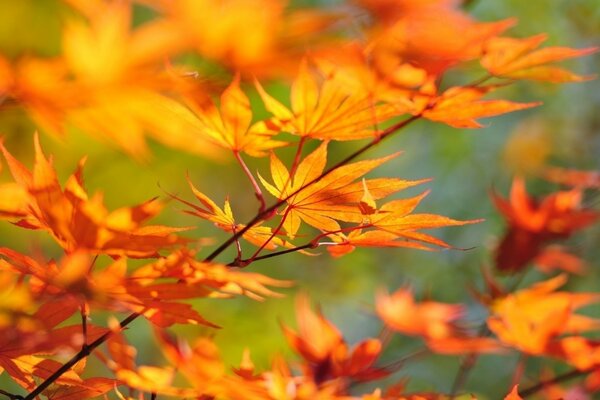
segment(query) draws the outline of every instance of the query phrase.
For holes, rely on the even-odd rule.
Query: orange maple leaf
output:
[[[508,271],[517,271],[523,268],[541,252],[544,245],[549,241],[568,237],[576,231],[584,228],[595,222],[600,216],[596,211],[581,208],[582,191],[577,189],[556,192],[538,201],[527,194],[524,180],[517,176],[513,182],[509,198],[506,200],[492,192],[492,197],[497,208],[502,213],[509,223],[509,228],[498,247],[496,251],[496,267],[501,270]]]
[[[357,206],[364,194],[363,182],[353,182],[373,169],[398,155],[399,153],[377,159],[356,162],[342,166],[324,175],[327,153],[327,144],[325,141],[313,152],[301,161],[292,177],[288,170],[275,155],[271,155],[271,174],[273,178],[274,184],[269,183],[259,175],[260,180],[268,191],[277,198],[287,202],[287,206],[283,212],[283,226],[287,234],[292,238],[296,235],[302,221],[325,232],[333,232],[341,230],[338,221],[362,223],[364,218]],[[421,183],[426,180],[410,181],[393,178],[379,178],[365,181],[369,188],[371,199],[379,199],[395,192]]]
[[[130,208],[121,208],[110,212],[104,207],[101,194],[97,194],[89,198],[83,186],[82,171],[85,159],[81,161],[77,169],[68,179],[64,189],[60,185],[51,161],[44,156],[36,134],[35,141],[35,163],[32,173],[15,159],[0,142],[0,149],[4,154],[14,179],[28,194],[25,210],[19,210],[25,217],[15,224],[30,229],[42,229],[50,233],[59,245],[69,252],[81,249],[112,255],[126,255],[132,257],[152,257],[157,255],[160,249],[184,243],[184,239],[177,237],[175,233],[190,229],[161,226],[142,226],[145,221],[159,213],[162,207],[158,201],[152,200]]]
[[[593,78],[575,74],[567,70],[557,67],[544,65],[554,62],[595,53],[599,48],[572,49],[565,47],[550,47],[537,49],[548,37],[543,33],[532,37],[521,39],[502,37],[496,37],[489,40],[485,46],[485,53],[481,60],[482,66],[495,76],[518,79],[529,79],[556,83],[584,81]]]
[[[453,87],[446,90],[431,102],[430,105],[421,113],[424,117],[431,120],[445,123],[453,127],[460,128],[479,128],[483,126],[476,119],[499,115],[506,113],[538,106],[541,102],[521,103],[517,103],[505,100],[480,100],[484,95],[494,89],[491,87],[484,88],[472,87]]]
[[[198,118],[202,127],[202,134],[206,135],[218,145],[234,152],[244,152],[252,156],[261,157],[265,155],[267,150],[286,145],[285,142],[273,140],[272,136],[277,132],[267,128],[264,122],[259,122],[251,125],[252,113],[249,100],[239,86],[240,77],[237,75],[221,96],[220,111],[211,100],[207,102],[204,98],[188,98],[188,103]]]
[[[313,138],[325,140],[351,140],[376,136],[377,130],[376,126],[397,114],[395,108],[385,104],[376,104],[371,97],[361,93],[352,93],[338,80],[334,79],[334,71],[324,78],[324,82],[319,86],[314,76],[310,72],[306,61],[302,61],[298,75],[291,86],[291,108],[286,107],[266,92],[257,81],[256,85],[259,93],[268,111],[275,117],[269,122],[273,124],[277,130],[287,131],[305,138]]]
[[[600,320],[580,315],[574,313],[577,309],[588,304],[600,301],[600,295],[596,293],[577,293],[554,291],[566,282],[566,275],[559,276],[497,299],[491,305],[492,314],[488,319],[487,323],[490,330],[504,343],[527,353],[537,355],[546,353],[552,340],[560,335],[572,333],[576,334],[587,331],[600,329]]]
[[[195,187],[188,177],[188,183],[196,199],[200,202],[201,206],[194,204],[182,199],[174,195],[170,195],[175,199],[191,207],[193,209],[185,211],[189,214],[213,222],[215,226],[224,231],[235,234],[245,228],[245,225],[236,223],[229,199],[226,199],[223,208],[218,207],[211,199]],[[280,246],[287,247],[294,247],[291,243],[273,234],[272,228],[257,223],[248,229],[242,236],[244,239],[258,247],[264,246],[266,250],[273,250]]]
[[[382,343],[377,339],[367,339],[362,341],[350,350],[339,330],[319,312],[312,312],[308,296],[301,294],[296,298],[296,314],[299,332],[295,332],[285,326],[282,327],[285,335],[291,347],[302,356],[306,363],[306,374],[318,384],[328,380],[340,377],[348,377],[365,381],[381,378],[391,372],[374,366],[382,350]]]

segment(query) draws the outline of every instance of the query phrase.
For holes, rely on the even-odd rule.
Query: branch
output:
[[[30,393],[25,397],[20,397],[24,400],[33,400],[63,375],[67,372],[76,364],[81,360],[89,356],[93,350],[94,350],[109,339],[113,333],[112,331],[108,331],[93,342],[88,345],[82,347],[82,349],[52,374],[41,383]],[[120,322],[120,328],[123,329],[142,314],[136,313],[132,313]],[[15,399],[19,399],[19,397],[15,397]]]
[[[10,393],[1,389],[0,390],[0,395],[4,395],[5,396],[11,400],[23,400],[24,398],[23,396],[15,394]]]
[[[244,227],[229,238],[203,260],[205,262],[211,261],[219,255],[240,237],[256,224],[269,216],[288,200],[303,190],[319,181],[337,169],[345,165],[361,155],[394,133],[405,127],[411,123],[421,118],[421,114],[418,114],[391,126],[385,130],[371,141],[346,157],[326,170],[320,175],[284,198],[279,200],[275,203],[261,212],[257,213]]]
[[[550,385],[559,383],[567,381],[581,376],[587,374],[591,372],[597,368],[588,368],[590,369],[580,370],[574,369],[568,372],[561,375],[556,376],[550,379],[540,382],[529,388],[524,390],[519,393],[522,398],[525,398],[533,395],[541,390],[545,387]]]

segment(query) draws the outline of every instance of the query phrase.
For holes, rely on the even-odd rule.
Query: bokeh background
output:
[[[501,96],[519,101],[544,101],[544,106],[487,120],[485,129],[460,130],[429,122],[419,122],[368,152],[369,159],[402,149],[403,155],[375,171],[371,176],[395,176],[408,179],[435,178],[432,182],[399,195],[406,196],[433,189],[418,209],[462,219],[485,218],[480,224],[442,230],[434,233],[456,247],[468,249],[427,253],[408,249],[361,249],[335,260],[322,250],[317,258],[294,254],[254,263],[251,270],[297,282],[293,288],[281,291],[286,297],[260,303],[243,298],[197,302],[200,313],[224,329],[214,330],[193,326],[177,327],[173,330],[189,339],[200,334],[214,336],[228,364],[238,365],[243,349],[248,347],[258,368],[266,367],[277,353],[293,357],[280,330],[280,323],[294,326],[294,296],[300,290],[308,293],[328,317],[339,326],[350,343],[381,333],[382,323],[372,314],[376,290],[393,290],[409,284],[420,297],[450,302],[467,302],[473,327],[479,326],[486,315],[468,293],[470,287],[482,287],[481,268],[491,266],[493,247],[503,231],[504,223],[489,201],[491,189],[506,195],[514,173],[527,174],[543,163],[589,170],[600,170],[600,84],[598,80],[575,84],[560,85],[520,83],[504,90]],[[89,156],[84,175],[89,192],[103,191],[108,208],[135,204],[156,196],[167,199],[165,191],[192,199],[184,177],[188,172],[196,186],[220,204],[228,195],[241,222],[251,217],[258,208],[250,186],[232,158],[209,160],[151,143],[152,158],[144,162],[137,161],[113,146],[71,128],[62,140],[40,133],[46,153],[52,154],[63,183],[83,155]],[[596,0],[474,0],[464,6],[481,21],[492,21],[515,16],[520,22],[509,33],[523,37],[546,31],[549,45],[587,47],[600,44],[600,6]],[[61,22],[66,6],[54,0],[0,0],[0,52],[10,59],[26,55],[59,55]],[[460,361],[457,357],[436,357],[417,358],[388,380],[410,377],[408,388],[449,390]],[[482,398],[499,398],[507,389],[518,357],[508,354],[492,361],[484,356],[477,365],[466,387]],[[0,106],[0,132],[7,147],[28,166],[32,164],[32,136],[37,128],[20,108]],[[596,226],[570,240],[577,253],[589,263],[588,275],[570,280],[569,290],[600,290],[600,231]],[[59,250],[44,234],[22,230],[4,222],[0,226],[1,245],[41,253],[48,257],[60,257]],[[172,200],[156,222],[179,226],[198,226],[189,237],[212,237],[217,244],[226,237],[208,223],[185,216],[182,205]],[[136,321],[126,335],[138,349],[140,363],[161,363],[161,359],[144,321]],[[393,362],[421,348],[418,341],[395,335],[383,359]],[[594,55],[566,63],[576,73],[591,74],[600,72],[600,56]],[[340,159],[357,147],[357,143],[331,144],[330,160]],[[533,178],[527,183],[531,192],[540,195],[555,190],[557,186]],[[296,1],[293,6],[336,6],[335,1]],[[467,82],[475,77],[468,69],[449,78],[449,82]],[[267,160],[250,160],[251,170],[266,170]],[[587,206],[599,206],[600,193],[591,193],[585,201]],[[275,93],[286,99],[284,85],[276,82],[270,86]],[[138,23],[148,17],[148,10],[139,8],[134,15]],[[540,274],[532,270],[524,280],[539,280]],[[218,260],[228,262],[234,255],[228,252]],[[6,167],[1,173],[2,182],[10,179]],[[282,157],[291,157],[290,151],[282,150]],[[1,376],[0,385],[10,385]],[[591,309],[590,313],[600,315],[600,310]],[[260,115],[261,105],[254,101]],[[533,370],[542,368],[538,361]],[[209,245],[201,254],[210,252]]]

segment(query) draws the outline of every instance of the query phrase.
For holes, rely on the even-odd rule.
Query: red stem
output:
[[[259,214],[264,212],[266,207],[266,203],[263,195],[259,185],[249,169],[238,151],[233,151],[235,157],[238,162],[242,168],[244,172],[250,181],[254,190],[256,197],[260,203]]]

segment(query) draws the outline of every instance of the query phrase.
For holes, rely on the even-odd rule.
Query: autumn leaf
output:
[[[352,95],[338,80],[334,79],[334,73],[325,77],[320,87],[305,61],[301,64],[298,75],[292,85],[290,97],[291,101],[291,108],[286,107],[266,92],[259,83],[255,83],[266,108],[275,117],[269,122],[275,125],[276,129],[298,135],[304,138],[314,138],[324,140],[351,140],[377,136],[377,126],[397,114],[392,106],[375,104],[371,97],[363,95]]]
[[[224,231],[232,234],[242,231],[246,225],[236,223],[229,199],[226,199],[223,208],[218,207],[215,202],[195,187],[188,177],[188,183],[195,197],[200,202],[200,206],[182,199],[174,195],[170,196],[192,208],[191,210],[185,210],[188,214],[213,222],[215,226]],[[264,246],[266,250],[273,250],[281,246],[289,248],[293,246],[290,242],[274,235],[271,228],[257,223],[246,230],[242,237],[251,243],[258,247]]]
[[[4,154],[14,179],[28,194],[26,215],[15,224],[28,229],[41,229],[47,231],[61,247],[70,252],[83,249],[98,253],[114,255],[127,255],[131,257],[152,257],[158,254],[158,250],[186,242],[181,238],[177,237],[175,233],[189,229],[163,226],[144,226],[143,223],[160,212],[162,205],[154,200],[129,208],[123,208],[110,212],[104,206],[101,194],[97,194],[89,198],[83,186],[82,170],[85,160],[81,161],[77,169],[68,179],[63,189],[60,185],[51,160],[47,159],[42,151],[37,135],[35,141],[35,163],[32,173],[15,159],[0,142],[0,148]]]
[[[189,388],[181,388],[173,386],[172,382],[176,373],[172,367],[159,367],[144,365],[138,366],[135,362],[136,349],[127,343],[121,332],[117,328],[118,324],[113,324],[112,333],[107,342],[108,351],[111,357],[109,361],[108,366],[114,371],[116,378],[131,388],[140,390],[144,392],[150,392],[173,396],[188,397],[193,397],[199,395],[196,390]]]
[[[483,126],[475,120],[483,118],[494,116],[538,106],[540,102],[521,103],[517,103],[504,100],[479,100],[492,88],[460,87],[452,87],[434,99],[433,103],[421,113],[426,118],[435,121],[445,123],[456,128],[479,128]]]
[[[548,181],[576,188],[585,189],[590,188],[588,189],[600,188],[600,172],[596,171],[587,171],[564,168],[556,167],[546,167],[542,172],[543,177]]]
[[[487,323],[490,330],[495,333],[502,342],[529,354],[538,355],[546,353],[552,340],[560,335],[572,333],[577,334],[587,331],[600,329],[600,321],[583,315],[575,314],[575,310],[586,305],[600,301],[600,296],[596,293],[574,293],[555,290],[560,286],[564,285],[567,279],[564,274],[508,295],[494,301],[491,306],[492,315],[488,319]]]
[[[374,366],[382,350],[382,343],[377,339],[366,339],[357,344],[353,349],[349,348],[337,327],[325,318],[320,311],[316,312],[311,311],[309,299],[304,293],[296,297],[296,316],[298,323],[298,334],[286,326],[282,326],[286,338],[293,349],[302,356],[308,366],[310,377],[318,384],[337,377],[349,377],[359,380],[366,381],[378,379],[392,372]]]
[[[285,142],[273,140],[272,135],[278,132],[269,130],[262,121],[251,125],[252,113],[249,100],[240,87],[240,78],[237,74],[234,79],[221,96],[220,109],[216,107],[212,101],[195,98],[188,98],[188,103],[197,116],[202,127],[202,134],[206,135],[213,141],[220,146],[236,153],[243,152],[255,157],[262,157],[269,150],[286,145]]]
[[[251,399],[255,400],[264,399],[266,395],[265,391],[258,379],[245,379],[240,376],[227,376],[225,365],[221,359],[219,350],[215,343],[209,338],[201,337],[191,344],[178,340],[164,331],[155,330],[156,336],[166,357],[177,367],[190,383],[194,387],[199,391],[208,395],[231,399]]]
[[[460,317],[464,315],[465,310],[462,305],[454,304],[446,304],[429,301],[426,301],[419,304],[415,302],[411,289],[400,289],[391,295],[381,292],[377,295],[376,304],[376,309],[378,314],[384,321],[388,325],[393,329],[399,332],[411,335],[421,336],[427,339],[441,339],[453,336],[454,332],[458,329],[456,322]]]
[[[539,200],[534,199],[527,194],[524,180],[518,177],[514,179],[508,201],[493,193],[492,198],[496,206],[508,221],[509,227],[496,251],[496,267],[501,270],[512,272],[520,270],[541,253],[544,245],[551,240],[570,237],[575,232],[592,224],[600,217],[599,213],[581,207],[582,191],[577,189],[555,192]]]
[[[153,282],[157,279],[173,279],[177,281],[181,280],[190,285],[198,284],[215,291],[208,296],[215,297],[228,297],[234,295],[244,295],[259,301],[265,297],[282,296],[269,288],[269,286],[278,287],[289,287],[293,282],[274,279],[258,273],[237,270],[218,263],[204,262],[199,261],[194,258],[195,253],[190,250],[179,250],[155,262],[143,266],[135,270],[132,274],[132,279],[142,285],[148,282]]]
[[[282,212],[284,220],[283,227],[288,235],[292,238],[296,235],[302,221],[325,232],[333,232],[341,230],[338,221],[362,223],[363,216],[357,206],[364,194],[363,182],[353,182],[373,169],[398,155],[396,154],[378,159],[362,161],[344,165],[324,175],[327,153],[327,143],[323,142],[319,147],[300,162],[293,176],[283,164],[275,155],[271,155],[271,173],[274,183],[269,183],[259,175],[260,180],[268,191],[277,198],[287,202],[287,206]],[[381,198],[400,190],[419,184],[425,181],[410,181],[392,178],[380,178],[365,181],[373,200]]]
[[[561,60],[588,55],[597,52],[598,48],[573,49],[565,47],[554,47],[538,48],[547,38],[546,34],[542,34],[522,39],[503,37],[494,37],[485,44],[485,54],[481,60],[482,66],[495,76],[516,79],[530,79],[555,83],[572,82],[579,82],[592,78],[575,74],[569,71],[558,67],[545,65]]]

